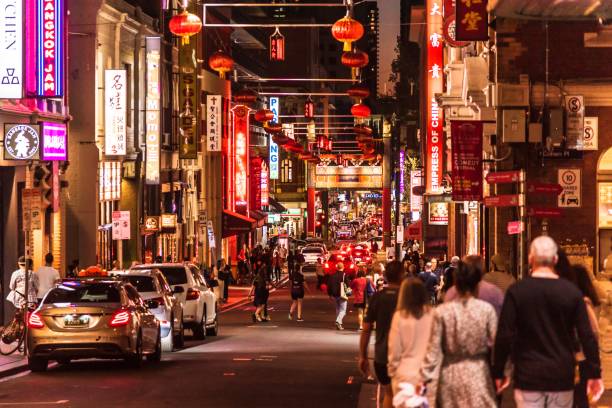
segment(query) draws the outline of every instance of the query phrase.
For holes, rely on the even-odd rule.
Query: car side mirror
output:
[[[173,288],[173,292],[174,294],[183,293],[185,292],[184,288],[181,286],[176,286]]]
[[[160,305],[158,301],[156,300],[147,300],[146,303],[147,308],[151,309],[155,309],[159,307]]]

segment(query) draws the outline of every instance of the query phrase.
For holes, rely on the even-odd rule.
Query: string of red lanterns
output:
[[[220,50],[211,55],[209,59],[209,64],[210,68],[218,73],[220,78],[225,79],[226,73],[233,69],[234,61],[232,57]]]
[[[347,15],[334,23],[331,29],[331,33],[335,39],[343,43],[343,51],[350,51],[352,47],[352,43],[360,39],[364,34],[364,27],[360,22],[354,19],[347,13]]]

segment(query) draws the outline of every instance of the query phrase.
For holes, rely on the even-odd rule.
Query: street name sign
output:
[[[491,173],[488,173],[485,179],[489,184],[493,184],[512,183],[520,181],[521,175],[520,170],[515,170],[513,171],[507,171]]]
[[[524,201],[521,195],[517,194],[510,194],[508,195],[501,195],[495,196],[485,197],[484,202],[485,206],[490,207],[510,207],[519,206],[523,205]]]
[[[559,195],[563,191],[563,187],[557,183],[553,184],[554,183],[544,183],[534,182],[532,183],[528,183],[527,190],[528,193],[542,194]]]

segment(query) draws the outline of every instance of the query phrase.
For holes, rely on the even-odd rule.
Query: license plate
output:
[[[89,324],[89,316],[85,315],[77,316],[79,315],[67,315],[64,319],[64,325],[67,327],[81,327],[88,326]]]

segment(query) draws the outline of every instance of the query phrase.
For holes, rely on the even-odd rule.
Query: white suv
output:
[[[149,307],[150,310],[160,322],[160,328],[163,351],[173,351],[175,345],[178,347],[184,347],[183,306],[179,300],[174,297],[172,290],[163,274],[157,269],[137,269],[139,270],[119,271],[109,271],[109,275],[114,275],[124,281],[129,283],[136,288],[143,299],[147,301],[155,301],[157,307]]]
[[[159,269],[165,277],[171,287],[176,298],[180,301],[183,306],[183,323],[185,328],[191,329],[196,339],[205,339],[206,335],[216,336],[218,332],[218,325],[217,302],[216,296],[211,288],[209,288],[199,270],[194,266],[190,267],[186,265],[178,263],[162,263],[160,264],[147,264],[134,266],[132,270],[154,269]]]

